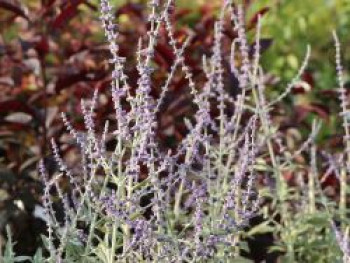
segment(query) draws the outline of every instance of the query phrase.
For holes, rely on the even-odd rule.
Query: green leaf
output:
[[[270,246],[268,251],[271,252],[280,252],[285,253],[285,248],[281,245],[273,245],[275,246]]]
[[[232,259],[228,262],[235,263],[252,263],[253,261],[243,257],[238,257],[234,259]]]
[[[49,238],[43,235],[41,235],[42,240],[45,248],[49,249],[50,247],[50,242]]]
[[[66,254],[70,256],[72,258],[77,259],[82,255],[84,251],[84,247],[82,245],[79,241],[73,239],[69,241],[66,247]]]
[[[32,261],[32,263],[40,263],[44,262],[43,253],[42,255],[42,250],[40,247],[36,252],[36,253],[33,258]]]
[[[323,214],[318,214],[311,216],[307,218],[306,217],[306,222],[313,225],[314,226],[328,226],[329,224],[329,219],[327,215]]]
[[[254,235],[267,233],[274,232],[274,230],[275,230],[273,226],[269,225],[269,221],[266,221],[254,227],[247,232],[249,233],[245,233],[249,236],[254,236]]]
[[[13,246],[14,244],[12,242],[11,231],[9,225],[6,226],[7,237],[8,239],[5,248],[3,260],[4,263],[10,263],[15,262],[15,255],[13,251]]]
[[[21,262],[29,260],[31,260],[31,257],[27,256],[17,256],[16,258],[15,256],[14,262]]]

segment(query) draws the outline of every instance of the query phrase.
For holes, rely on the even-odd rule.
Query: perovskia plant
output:
[[[108,1],[102,0],[101,5],[101,18],[112,56],[110,62],[113,66],[112,97],[115,109],[117,128],[112,134],[116,139],[115,152],[107,152],[105,148],[108,132],[108,122],[101,137],[96,134],[93,122],[93,112],[99,96],[96,91],[91,102],[82,101],[82,110],[87,131],[83,136],[76,132],[64,114],[62,115],[65,125],[75,139],[82,155],[81,169],[83,176],[75,176],[69,170],[60,156],[56,143],[52,141],[53,152],[61,172],[48,180],[43,163],[39,166],[45,183],[44,204],[48,219],[47,249],[49,253],[48,262],[100,261],[105,262],[185,262],[232,260],[239,256],[240,232],[257,210],[260,200],[254,189],[254,159],[264,145],[262,137],[257,145],[258,127],[257,113],[252,110],[248,121],[241,120],[244,109],[246,91],[252,74],[259,74],[249,62],[241,8],[236,12],[229,2],[224,3],[218,21],[215,25],[215,40],[212,57],[204,58],[207,81],[200,91],[194,82],[192,75],[183,58],[183,52],[191,36],[181,46],[175,39],[169,17],[173,1],[150,1],[149,31],[145,39],[140,39],[137,60],[137,69],[139,73],[138,87],[135,96],[130,95],[127,77],[122,69],[126,60],[118,56],[117,27],[113,22],[112,9]],[[158,147],[155,132],[157,125],[156,115],[176,70],[184,71],[194,102],[198,107],[193,120],[185,120],[191,130],[175,152],[163,151]],[[231,67],[241,84],[242,94],[236,102],[236,110],[233,116],[228,116],[224,109],[235,105],[224,89],[222,61],[226,55],[221,52],[224,17],[229,10],[239,33],[239,46],[244,58],[242,67],[236,67],[235,61],[231,61]],[[171,68],[158,102],[150,95],[152,74],[155,70],[152,61],[159,31],[165,24],[176,59]],[[51,188],[55,190],[64,207],[65,215],[63,224],[56,219],[50,194]],[[68,176],[73,189],[68,196],[61,190],[58,182],[60,176]],[[209,114],[213,104],[218,106],[219,114],[217,121]],[[145,177],[141,177],[142,170],[147,170]],[[148,204],[142,205],[144,198]],[[129,111],[124,107],[129,104]]]
[[[240,252],[244,247],[245,228],[252,217],[261,212],[262,198],[256,189],[256,177],[264,170],[264,176],[273,178],[275,185],[268,190],[274,195],[275,210],[282,214],[279,233],[285,243],[287,259],[292,263],[295,258],[295,241],[288,231],[293,224],[293,210],[289,206],[294,197],[282,174],[283,169],[292,167],[293,159],[311,146],[311,171],[314,181],[308,181],[309,198],[307,203],[308,213],[316,213],[316,179],[317,167],[314,139],[320,126],[315,126],[307,141],[293,153],[275,153],[274,142],[286,150],[270,115],[271,108],[287,96],[304,71],[310,54],[309,47],[301,68],[284,93],[270,103],[265,96],[264,73],[259,64],[260,54],[260,28],[261,20],[259,16],[253,57],[249,53],[249,48],[245,30],[243,8],[235,5],[230,1],[224,1],[214,29],[214,42],[211,56],[203,56],[203,67],[207,81],[199,87],[193,79],[190,68],[186,65],[183,53],[192,36],[180,43],[174,35],[169,17],[173,7],[173,1],[149,0],[149,29],[146,36],[139,40],[136,68],[139,76],[135,95],[131,90],[124,69],[127,59],[118,56],[118,26],[114,24],[113,10],[108,0],[100,0],[101,20],[111,54],[110,62],[113,67],[111,89],[115,114],[116,130],[110,131],[106,121],[102,134],[98,134],[94,121],[94,112],[100,95],[96,90],[91,101],[82,101],[81,105],[86,131],[82,134],[77,132],[63,112],[62,119],[81,153],[81,162],[72,170],[61,156],[58,144],[52,139],[53,154],[60,170],[51,177],[47,174],[43,160],[38,167],[45,186],[43,200],[46,215],[48,234],[43,239],[46,251],[39,250],[32,261],[37,262],[241,262]],[[160,148],[156,133],[158,124],[157,115],[166,96],[174,74],[180,70],[186,77],[197,110],[192,119],[184,120],[189,132],[174,151]],[[157,70],[153,62],[155,50],[160,32],[164,27],[167,32],[175,58],[158,99],[151,95],[153,73]],[[238,80],[239,95],[233,99],[225,89],[224,74],[232,74]],[[227,20],[234,28],[238,37],[229,43],[229,51],[223,47],[228,40],[223,33]],[[64,217],[60,221],[55,213],[54,204],[58,200],[64,208]],[[68,177],[71,190],[65,191],[60,184],[61,177]],[[106,144],[111,136],[115,141],[115,151],[107,151]],[[339,74],[342,104],[346,105],[340,73]],[[344,237],[334,229],[345,253]],[[340,211],[346,214],[346,203],[342,198]],[[271,164],[259,165],[258,160],[268,158]],[[230,66],[228,73],[223,64],[228,61]],[[14,254],[9,251],[9,260],[14,260]],[[340,63],[337,58],[338,72]],[[343,177],[344,188],[346,183]]]

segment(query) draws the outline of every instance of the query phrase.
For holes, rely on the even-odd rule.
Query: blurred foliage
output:
[[[309,69],[314,72],[315,84],[318,88],[327,89],[333,87],[335,82],[334,65],[334,52],[332,34],[332,30],[337,30],[341,41],[345,43],[349,41],[350,37],[347,31],[350,25],[350,2],[346,0],[315,0],[311,1],[295,0],[291,1],[287,0],[279,0],[269,1],[264,0],[256,2],[255,8],[259,8],[259,6],[269,6],[270,10],[269,15],[264,18],[262,30],[262,34],[270,37],[274,39],[274,45],[266,54],[263,59],[263,63],[266,69],[280,77],[284,82],[292,77],[300,66],[305,55],[307,43],[311,45],[312,53]],[[350,58],[348,54],[349,46],[344,44],[343,52],[348,62]]]
[[[300,126],[298,118],[296,125],[305,137],[309,133],[312,119],[316,115],[325,121],[318,139],[319,143],[334,149],[339,145],[339,128],[341,124],[336,117],[339,110],[339,104],[336,91],[337,83],[335,68],[335,48],[331,31],[336,30],[342,43],[342,50],[346,87],[349,88],[349,78],[346,70],[350,64],[349,47],[350,36],[347,31],[350,26],[350,2],[346,0],[316,0],[312,1],[298,0],[263,0],[254,2],[247,12],[255,12],[267,6],[269,10],[268,15],[263,18],[262,29],[262,36],[273,39],[273,44],[262,58],[262,65],[265,70],[274,76],[276,81],[274,87],[267,92],[270,97],[277,97],[286,87],[289,81],[295,76],[305,57],[308,44],[311,48],[311,55],[306,72],[303,76],[302,81],[293,94],[283,102],[290,101],[285,105],[286,111],[300,113],[305,123]],[[301,92],[300,87],[303,86]]]

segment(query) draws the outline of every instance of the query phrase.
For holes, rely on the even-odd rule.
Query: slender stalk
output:
[[[309,210],[310,214],[314,214],[316,210],[316,202],[315,197],[316,199],[315,184],[315,180],[317,175],[316,164],[316,147],[314,144],[311,149],[311,170],[309,174],[308,182],[308,186],[309,204]]]
[[[335,31],[333,31],[333,36],[335,44],[336,52],[335,58],[336,60],[336,67],[338,79],[339,91],[339,97],[341,104],[341,111],[342,109],[341,115],[343,118],[343,126],[345,133],[343,139],[345,146],[345,153],[346,157],[345,166],[341,169],[340,182],[340,198],[339,211],[343,222],[346,217],[347,211],[347,173],[349,172],[350,164],[350,133],[348,117],[349,110],[348,109],[349,104],[347,98],[345,87],[344,88],[343,70],[341,62],[341,49],[340,42],[337,35]]]

